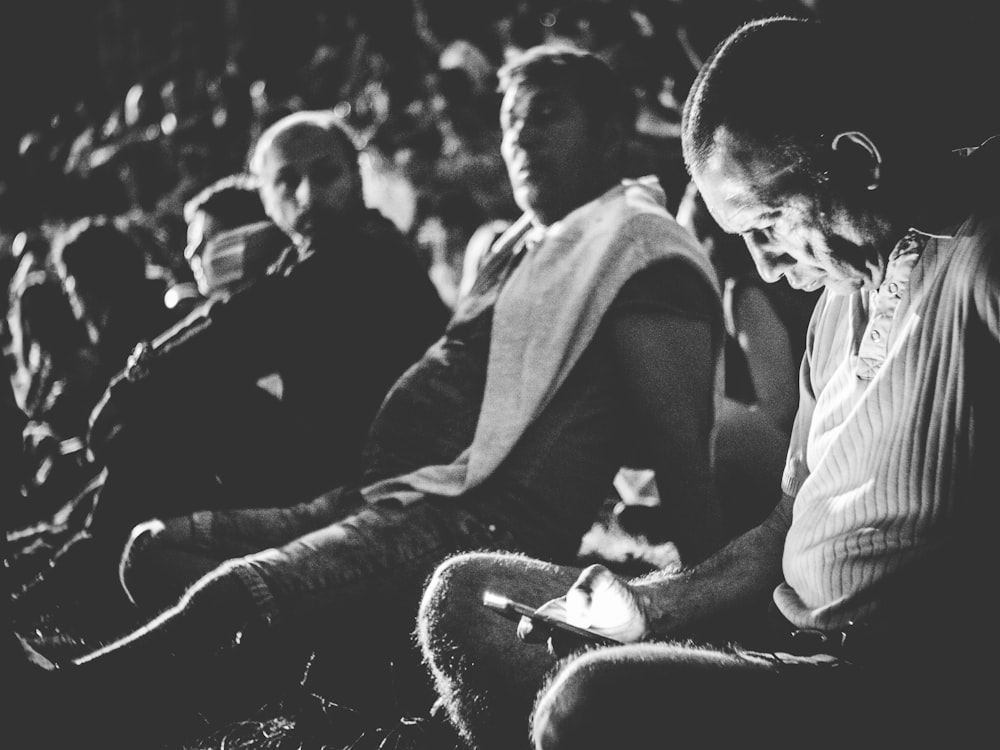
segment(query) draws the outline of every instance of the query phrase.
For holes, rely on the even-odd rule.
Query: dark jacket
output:
[[[395,226],[378,212],[367,208],[358,221],[316,237],[303,260],[291,247],[263,279],[228,298],[208,303],[155,341],[140,367],[127,370],[114,382],[105,403],[93,416],[90,442],[92,450],[135,471],[138,450],[149,457],[151,448],[140,448],[136,440],[110,440],[120,425],[143,420],[149,427],[142,436],[162,442],[171,431],[161,427],[171,422],[189,457],[200,450],[224,465],[208,472],[240,489],[231,502],[241,506],[284,505],[356,479],[368,426],[390,386],[442,333],[450,315],[412,249]],[[280,405],[255,386],[258,378],[274,373],[280,375],[283,387]]]

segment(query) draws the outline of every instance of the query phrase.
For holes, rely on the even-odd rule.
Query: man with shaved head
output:
[[[993,608],[1000,410],[1000,142],[955,151],[935,142],[917,107],[901,107],[859,62],[858,52],[816,22],[777,18],[749,23],[722,42],[699,73],[685,106],[681,130],[686,164],[711,213],[725,231],[742,236],[763,279],[823,292],[811,320],[800,378],[800,401],[782,481],[783,498],[767,519],[697,565],[626,581],[600,565],[578,570],[513,555],[459,555],[438,568],[425,593],[420,620],[421,641],[446,712],[473,748],[780,747],[974,745],[992,713],[988,688],[996,671]],[[510,597],[623,642],[557,661],[556,656],[581,647],[522,619],[518,631],[481,607],[485,591]]]

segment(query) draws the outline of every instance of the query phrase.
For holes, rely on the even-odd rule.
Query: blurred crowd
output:
[[[0,173],[0,278],[7,292],[0,333],[9,386],[2,395],[5,430],[16,420],[27,462],[0,477],[20,506],[5,508],[7,585],[16,582],[23,620],[47,646],[60,641],[35,628],[61,594],[75,594],[76,554],[109,572],[107,550],[129,537],[113,586],[121,606],[128,561],[167,528],[162,522],[128,533],[137,519],[193,510],[203,498],[184,484],[255,511],[271,500],[358,503],[362,495],[318,492],[359,480],[365,433],[378,449],[363,459],[393,478],[395,451],[438,468],[424,453],[445,449],[484,413],[465,408],[492,361],[493,299],[482,288],[499,280],[497,247],[519,262],[510,236],[530,249],[535,240],[514,197],[517,167],[501,155],[501,139],[538,137],[545,124],[513,137],[509,102],[501,129],[498,81],[525,50],[562,43],[600,57],[609,80],[626,83],[631,121],[621,143],[624,178],[656,177],[667,207],[718,292],[722,386],[715,380],[710,454],[728,535],[754,528],[776,502],[803,379],[808,325],[821,285],[766,283],[755,264],[753,239],[723,233],[688,171],[681,152],[681,120],[688,94],[717,43],[748,20],[783,15],[851,25],[860,44],[877,39],[885,85],[907,66],[914,88],[894,92],[893,102],[911,102],[928,141],[952,151],[978,143],[982,128],[995,129],[990,97],[959,97],[990,75],[984,66],[941,97],[935,64],[966,65],[956,40],[977,52],[975,23],[941,27],[936,62],[898,54],[923,47],[938,16],[877,13],[906,3],[816,0],[406,0],[404,28],[359,5],[317,2],[301,65],[282,57],[281,45],[251,60],[230,39],[221,65],[178,54],[156,72],[128,82],[108,109],[79,101],[20,135],[12,168]],[[613,487],[601,487],[612,520],[583,538],[575,561],[609,561],[608,525],[640,540],[639,551],[626,540],[625,560],[666,568],[678,562],[652,468],[616,463]],[[431,382],[429,400],[401,371],[436,375],[439,367],[459,384]],[[106,525],[65,516],[100,496]],[[460,350],[484,357],[480,373],[444,356]],[[161,397],[173,386],[193,397],[188,412]],[[389,386],[417,406],[384,409]],[[112,540],[96,552],[73,542],[98,538],[97,527]],[[541,285],[524,296],[566,302]],[[392,428],[366,428],[378,408]],[[527,161],[563,158],[552,145]],[[644,330],[640,344],[665,340]],[[567,277],[582,296],[576,268]],[[342,468],[329,457],[352,455]],[[333,440],[340,428],[355,442]],[[558,184],[573,188],[570,170]],[[192,504],[167,507],[177,496]]]
[[[444,302],[451,307],[471,282],[476,259],[518,214],[500,154],[496,70],[516,52],[543,42],[564,41],[598,54],[625,78],[635,97],[635,128],[630,137],[630,174],[655,174],[666,189],[668,209],[678,212],[713,257],[724,288],[730,289],[730,369],[742,368],[729,391],[740,400],[764,399],[787,407],[794,378],[787,370],[754,374],[739,350],[740,310],[749,304],[738,277],[761,286],[744,252],[726,243],[689,188],[679,149],[680,111],[690,84],[714,44],[744,20],[778,14],[850,19],[855,3],[835,4],[805,0],[500,0],[484,3],[412,0],[402,30],[353,4],[317,3],[309,38],[319,40],[300,66],[290,68],[283,55],[260,55],[252,64],[235,49],[218,68],[175,53],[170,64],[130,84],[104,112],[81,99],[20,136],[15,163],[0,178],[0,278],[8,292],[1,338],[11,387],[3,396],[41,426],[38,442],[78,451],[91,409],[137,343],[152,338],[216,293],[229,293],[275,260],[288,239],[266,219],[247,171],[247,161],[260,132],[283,116],[304,109],[331,109],[354,131],[360,155],[366,202],[389,218],[407,236]],[[770,316],[783,323],[796,343],[813,300],[769,284]],[[875,36],[900,19],[867,12],[863,17]],[[774,381],[787,384],[774,395],[761,392]],[[778,425],[787,430],[788,414],[778,414]],[[798,344],[786,355],[797,362]]]
[[[122,368],[133,346],[185,315],[217,284],[224,286],[254,263],[250,253],[215,251],[207,258],[191,241],[193,210],[184,206],[215,183],[242,175],[257,135],[280,117],[300,109],[334,109],[358,136],[367,199],[408,235],[446,303],[453,304],[460,287],[468,247],[485,245],[517,215],[500,155],[495,71],[512,53],[544,41],[563,40],[600,54],[627,78],[636,96],[634,173],[658,173],[676,209],[686,182],[677,144],[680,104],[702,58],[724,32],[746,18],[768,12],[808,12],[804,3],[716,3],[712,14],[701,3],[509,1],[471,9],[459,4],[414,2],[408,38],[396,38],[352,10],[329,7],[316,15],[321,39],[303,67],[291,75],[254,68],[250,76],[237,56],[218,71],[182,61],[161,74],[133,82],[110,111],[91,111],[82,101],[20,137],[14,169],[4,176],[0,199],[0,277],[9,291],[3,343],[16,399],[30,418],[48,421],[63,439],[82,435],[87,413],[113,373]],[[260,211],[241,214],[228,228],[266,219]],[[279,235],[257,264],[276,257]]]

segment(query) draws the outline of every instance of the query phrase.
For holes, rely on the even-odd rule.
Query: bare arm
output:
[[[613,319],[615,348],[630,405],[641,421],[642,437],[647,443],[664,511],[670,514],[670,525],[675,534],[673,538],[686,561],[699,561],[720,546],[723,540],[722,516],[714,491],[711,466],[711,438],[714,414],[714,399],[717,350],[713,341],[712,322],[683,316],[664,309],[633,309],[621,310]]]
[[[632,582],[632,587],[644,613],[650,635],[661,636],[687,628],[691,624],[738,605],[766,598],[782,580],[781,562],[785,536],[790,525],[793,498],[786,494],[764,522],[733,540],[714,555],[692,568],[675,574],[654,573]]]
[[[725,547],[698,565],[679,573],[661,571],[630,581],[619,578],[604,566],[597,564],[584,569],[564,596],[546,602],[539,611],[626,643],[667,637],[690,630],[691,626],[739,605],[765,599],[782,580],[781,563],[784,540],[790,522],[793,499],[787,494],[763,523],[733,540]],[[519,622],[518,635],[523,640],[536,643],[549,637],[547,632],[537,633],[528,618]]]
[[[786,432],[790,431],[798,398],[798,385],[797,378],[799,362],[795,361],[787,331],[784,324],[764,292],[754,285],[744,285],[742,289],[735,292],[732,304],[734,332],[740,347],[745,355],[760,409],[781,429]]]
[[[546,602],[538,611],[627,643],[643,640],[668,638],[674,634],[682,634],[698,623],[739,605],[765,599],[782,580],[781,563],[784,541],[791,519],[792,498],[786,494],[768,518],[761,524],[733,540],[725,547],[698,565],[681,572],[660,571],[629,581],[619,578],[603,565],[592,565],[583,570],[564,596]],[[528,618],[522,618],[518,628],[518,637],[529,642],[541,642],[549,637],[548,631],[538,632]]]

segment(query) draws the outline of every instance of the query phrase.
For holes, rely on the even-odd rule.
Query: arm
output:
[[[274,281],[262,278],[258,283],[226,300],[214,300],[204,304],[150,342],[140,344],[129,358],[125,368],[114,376],[90,414],[87,441],[92,457],[101,459],[127,423],[145,410],[145,405],[181,399],[189,402],[196,393],[200,399],[227,385],[234,372],[247,376],[267,374],[266,358],[273,356],[274,348],[260,343],[276,336],[271,330],[276,313],[268,318],[267,311],[276,306],[264,286],[273,287]]]
[[[646,624],[644,637],[661,636],[684,630],[696,623],[730,608],[767,597],[782,580],[781,563],[785,537],[791,522],[793,498],[784,494],[782,499],[764,522],[733,540],[721,550],[695,567],[673,574],[657,572],[637,580],[632,584]]]
[[[781,563],[784,540],[791,521],[793,497],[786,495],[763,523],[733,540],[721,550],[694,567],[680,572],[657,571],[642,578],[626,581],[616,576],[603,566],[594,564],[583,571],[564,597],[547,602],[539,611],[627,643],[666,637],[688,631],[700,621],[742,604],[762,600],[782,581]],[[531,622],[524,618],[518,626],[518,635],[526,641],[537,641],[546,637],[548,633],[532,633]]]
[[[698,561],[720,546],[723,540],[722,514],[713,487],[711,453],[717,356],[721,333],[713,336],[713,327],[722,325],[712,318],[715,303],[705,281],[686,265],[670,264],[671,284],[692,284],[705,290],[703,310],[690,315],[684,311],[691,306],[683,303],[674,308],[661,305],[627,304],[620,307],[612,319],[614,347],[629,405],[640,421],[642,441],[656,475],[663,511],[669,514],[674,541],[685,560]]]
[[[548,602],[539,609],[565,618],[574,625],[591,628],[605,635],[627,642],[682,633],[704,619],[770,594],[783,578],[781,565],[785,538],[791,525],[794,494],[808,473],[805,457],[810,425],[815,404],[810,367],[816,321],[815,315],[807,337],[806,353],[800,371],[799,406],[794,422],[781,500],[763,522],[733,540],[709,558],[680,572],[658,571],[633,581],[623,581],[599,564],[584,570],[565,596]],[[521,621],[517,634],[525,640],[538,641],[539,634],[532,635],[529,621]]]
[[[746,358],[759,409],[786,433],[790,430],[797,402],[797,375],[799,363],[794,360],[786,328],[767,296],[760,288],[752,284],[740,284],[732,290],[731,311],[734,334]]]

